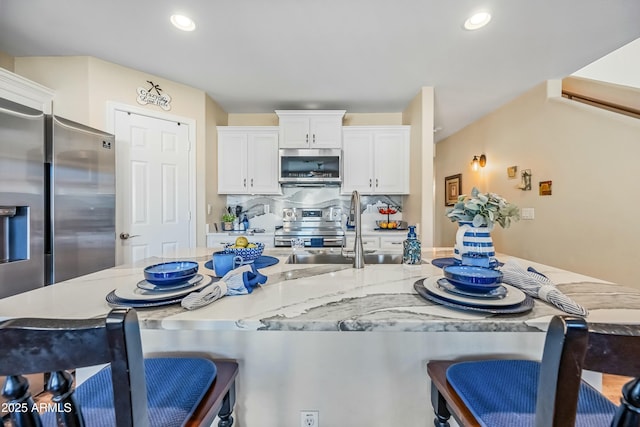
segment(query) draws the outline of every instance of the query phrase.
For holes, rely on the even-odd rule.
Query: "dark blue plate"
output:
[[[460,288],[479,291],[488,291],[496,288],[501,285],[502,277],[502,271],[481,267],[461,265],[452,265],[443,268],[443,274],[449,282]]]
[[[152,265],[145,268],[144,273],[145,280],[155,285],[160,286],[165,285],[169,286],[184,282],[189,280],[195,276],[198,270],[198,263],[194,261],[177,261],[173,262],[169,262]]]
[[[431,263],[435,266],[441,268],[443,268],[450,265],[461,265],[460,261],[453,257],[441,257],[443,258],[438,258],[431,260]],[[500,266],[504,265],[504,263],[498,261],[498,266]]]
[[[457,260],[453,257],[446,257],[442,258],[438,258],[431,260],[431,263],[437,267],[442,268],[443,268],[450,265],[459,265],[460,261]]]

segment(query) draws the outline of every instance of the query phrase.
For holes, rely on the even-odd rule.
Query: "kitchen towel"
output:
[[[526,270],[516,262],[512,260],[507,260],[500,270],[503,274],[503,282],[516,287],[520,289],[527,294],[550,303],[566,313],[585,317],[589,314],[585,308],[563,293],[545,276],[532,268]]]

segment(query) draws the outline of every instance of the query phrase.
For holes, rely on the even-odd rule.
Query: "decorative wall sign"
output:
[[[552,181],[542,181],[540,182],[539,183],[539,195],[552,195]]]
[[[507,172],[508,178],[510,178],[511,179],[516,177],[516,175],[518,168],[517,166],[512,166],[507,168]]]
[[[146,82],[150,84],[150,88],[146,89],[142,87],[137,87],[137,103],[144,105],[149,104],[156,105],[167,111],[171,109],[170,103],[172,98],[166,94],[161,94],[162,90],[159,85],[155,84],[151,81]]]

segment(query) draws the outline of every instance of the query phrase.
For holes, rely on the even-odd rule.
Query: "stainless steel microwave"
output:
[[[279,149],[279,157],[280,183],[284,185],[311,186],[336,185],[340,185],[342,174],[342,158],[340,149]]]

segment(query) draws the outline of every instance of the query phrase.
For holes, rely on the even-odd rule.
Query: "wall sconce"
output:
[[[480,166],[481,167],[485,167],[486,163],[486,156],[483,154],[479,156],[475,155],[474,156],[471,163],[471,164],[473,171],[478,171]]]

